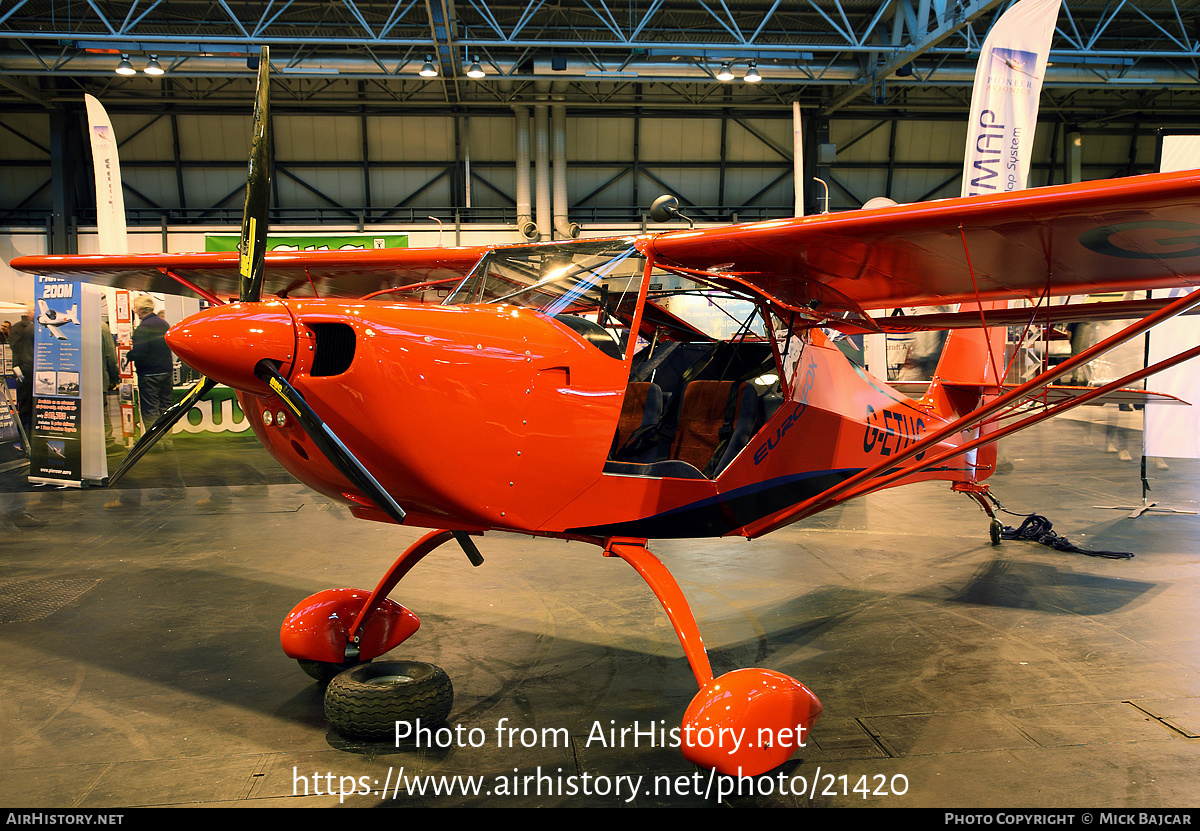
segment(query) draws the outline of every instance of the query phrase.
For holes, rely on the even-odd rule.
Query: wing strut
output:
[[[950,459],[1050,418],[1161,371],[1200,356],[1200,346],[1196,346],[1177,355],[1131,373],[1116,381],[1090,390],[1085,394],[1050,406],[1046,409],[948,450],[944,451],[924,460],[920,468],[932,467]],[[815,497],[823,502],[842,502],[871,490],[887,486],[914,473],[914,469],[907,468],[889,473],[827,500],[820,496]],[[821,508],[830,507],[826,503]]]
[[[960,222],[959,229],[967,268],[975,294],[975,301],[982,328],[987,329],[988,327],[984,309],[984,305],[979,293],[978,285],[974,269],[972,265],[970,253],[964,228]],[[987,351],[994,378],[999,382],[1003,381],[1004,376],[999,374],[993,349],[989,348]]]
[[[893,470],[897,466],[941,443],[992,418],[1013,404],[1038,391],[1096,357],[1143,333],[1163,321],[1200,305],[1200,289],[1193,290],[1165,307],[1028,381],[997,397],[988,403],[934,431],[897,454],[863,470],[831,488],[781,512],[745,526],[738,532],[749,538],[755,538],[818,511],[827,505],[880,488],[880,482],[890,482],[921,471],[947,458],[951,458],[1073,407],[1200,354],[1200,347],[1191,349],[1076,398],[979,438],[924,459],[919,466]]]
[[[212,293],[202,288],[169,268],[160,268],[159,271],[214,305],[223,305],[225,302]]]

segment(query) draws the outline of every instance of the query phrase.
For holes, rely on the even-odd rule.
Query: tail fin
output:
[[[987,399],[1000,393],[1004,370],[1005,327],[952,330],[949,334],[924,400],[938,415],[951,420],[966,415],[979,407]],[[988,444],[978,450],[973,462],[977,472],[966,476],[969,481],[985,478],[995,469],[996,445]],[[1006,307],[1008,303],[986,303],[981,305],[984,318],[989,310]],[[990,431],[987,423],[980,427],[982,434]]]
[[[983,395],[997,393],[1003,381],[1006,327],[996,327],[953,330],[949,333],[927,395],[940,414],[946,417],[956,417],[964,415],[977,407]],[[985,303],[981,312],[985,319],[987,311],[1007,307],[1007,303]]]

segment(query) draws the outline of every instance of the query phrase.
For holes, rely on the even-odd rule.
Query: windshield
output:
[[[629,239],[500,249],[487,255],[446,300],[446,304],[483,303],[502,303],[535,309],[552,316],[590,306],[595,312],[608,297],[620,303],[630,294],[636,296],[644,268],[644,260]]]
[[[474,303],[501,303],[535,310],[559,321],[610,356],[621,359],[628,341],[628,332],[645,268],[645,260],[629,239],[579,242],[500,249],[487,255],[444,302],[448,305]]]

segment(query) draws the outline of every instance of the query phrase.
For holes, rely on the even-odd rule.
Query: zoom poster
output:
[[[30,481],[79,486],[89,478],[102,479],[106,475],[103,438],[100,367],[99,290],[92,286],[40,276],[35,281],[33,412],[33,434],[31,441]]]

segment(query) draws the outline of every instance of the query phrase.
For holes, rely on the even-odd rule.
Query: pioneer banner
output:
[[[107,112],[97,99],[90,95],[85,95],[85,99],[95,180],[99,252],[107,254],[128,253],[126,221],[117,141]]]
[[[968,126],[962,188],[962,196],[999,193],[1023,189],[1027,186],[1040,95],[1050,47],[1061,0],[1020,0],[1001,16],[985,39],[976,70]]]

